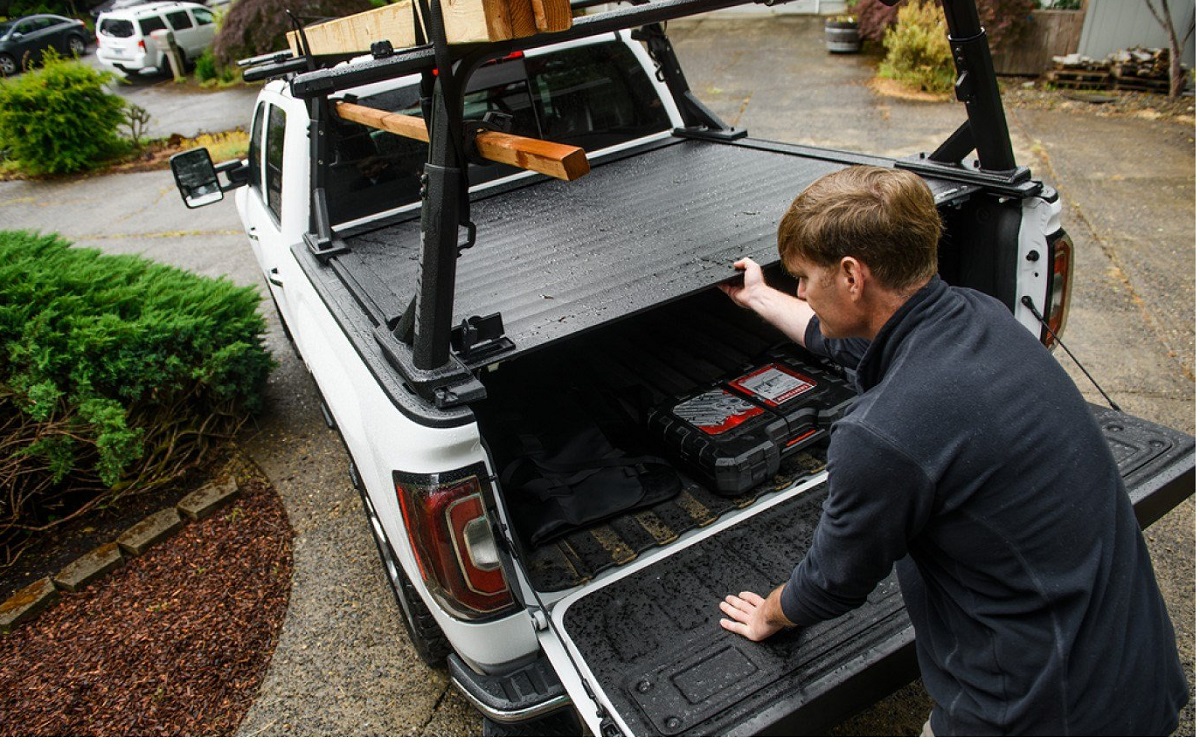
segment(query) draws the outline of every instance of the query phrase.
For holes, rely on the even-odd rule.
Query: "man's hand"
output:
[[[743,272],[742,277],[717,285],[739,306],[752,311],[777,328],[793,341],[803,346],[805,342],[805,334],[813,312],[809,305],[796,296],[787,294],[769,285],[766,281],[761,267],[750,258],[743,258],[732,264],[735,269]]]
[[[779,599],[783,586],[774,589],[766,599],[750,591],[742,591],[736,596],[728,595],[719,607],[728,616],[720,620],[721,626],[728,631],[741,635],[752,641],[759,642],[773,635],[780,630],[796,627],[783,613]]]
[[[757,310],[755,306],[755,300],[761,298],[765,290],[774,291],[766,284],[761,267],[754,261],[748,258],[744,258],[737,261],[732,265],[736,270],[744,272],[741,279],[733,279],[718,286],[738,305],[746,309]]]

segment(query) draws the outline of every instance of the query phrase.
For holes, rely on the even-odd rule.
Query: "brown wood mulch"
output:
[[[200,522],[190,522],[176,535],[80,592],[63,593],[59,603],[0,639],[0,736],[232,735],[250,707],[273,652],[288,602],[292,572],[291,529],[279,497],[257,468],[236,458],[229,468],[241,487],[238,497]]]

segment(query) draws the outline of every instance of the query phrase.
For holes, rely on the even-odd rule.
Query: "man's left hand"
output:
[[[720,620],[721,626],[728,631],[741,635],[752,641],[759,642],[784,629],[794,627],[793,623],[787,619],[782,610],[779,599],[783,586],[776,588],[766,599],[750,591],[742,591],[736,596],[728,595],[719,607],[727,617]]]

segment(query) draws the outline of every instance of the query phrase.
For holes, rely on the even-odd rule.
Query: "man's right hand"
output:
[[[738,306],[752,311],[777,328],[792,340],[803,346],[805,342],[805,334],[813,312],[808,303],[793,295],[787,294],[771,286],[766,282],[762,268],[750,258],[743,258],[732,264],[735,269],[742,272],[741,278],[724,282],[718,285]]]

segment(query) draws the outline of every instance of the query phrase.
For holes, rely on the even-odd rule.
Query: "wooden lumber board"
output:
[[[590,172],[590,164],[583,148],[521,136],[489,131],[478,134],[475,139],[476,149],[483,158],[496,162],[534,171],[562,180],[575,180]],[[418,117],[394,113],[346,102],[336,102],[334,106],[335,113],[344,120],[358,123],[412,139],[428,142],[429,136],[424,120]]]
[[[485,42],[527,37],[540,32],[562,31],[571,27],[572,18],[569,0],[440,0],[448,43],[455,44]],[[387,40],[398,50],[415,46],[416,40],[413,19],[413,0],[402,0],[391,4],[353,15],[306,27],[305,34],[314,55],[368,52],[372,43]],[[293,54],[301,53],[297,32],[288,32],[287,39]]]

